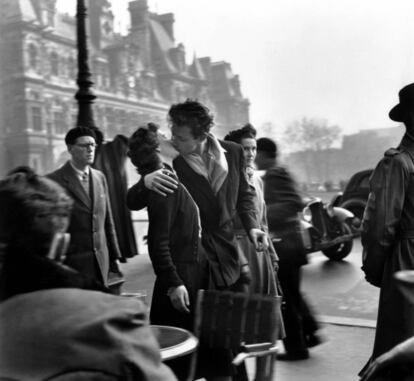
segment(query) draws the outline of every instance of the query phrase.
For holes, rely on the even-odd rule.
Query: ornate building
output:
[[[212,62],[209,57],[193,58],[191,65],[187,65],[185,47],[174,40],[174,14],[158,14],[150,12],[146,0],[129,1],[130,29],[127,35],[114,34],[114,17],[108,0],[89,0],[89,61],[94,83],[93,89],[97,97],[94,106],[95,121],[109,139],[118,134],[129,135],[139,124],[154,121],[165,127],[166,113],[170,105],[190,97],[195,98],[207,104],[215,114],[215,133],[221,137],[231,128],[249,120],[249,102],[241,93],[239,77],[233,74],[230,64],[225,62]],[[55,169],[66,157],[66,148],[63,141],[66,131],[77,122],[77,104],[75,100],[77,67],[76,28],[76,18],[56,12],[56,0],[0,0],[0,176],[16,165],[30,165],[42,173]]]

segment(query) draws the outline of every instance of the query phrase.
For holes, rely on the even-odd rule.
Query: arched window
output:
[[[57,76],[59,75],[59,58],[56,52],[52,52],[50,56],[51,72],[52,75]]]
[[[29,64],[30,68],[33,69],[37,69],[38,67],[38,51],[37,47],[33,44],[31,43],[28,48]]]

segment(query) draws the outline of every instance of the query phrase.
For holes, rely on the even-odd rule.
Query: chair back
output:
[[[198,293],[194,332],[202,344],[211,347],[238,349],[241,344],[270,343],[276,343],[278,335],[280,313],[278,313],[280,301],[280,297],[275,297],[258,294],[237,293],[225,291],[207,290],[200,290]]]
[[[230,349],[236,356],[233,361],[233,365],[238,365],[248,357],[263,357],[264,361],[256,364],[256,375],[255,380],[266,381],[272,380],[277,349],[276,343],[280,325],[280,309],[281,297],[266,296],[261,294],[253,294],[211,290],[199,290],[196,305],[194,325],[194,333],[202,346],[213,348]],[[190,366],[188,380],[193,380],[198,355],[195,351]]]

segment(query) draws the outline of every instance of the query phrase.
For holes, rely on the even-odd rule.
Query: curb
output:
[[[375,329],[376,327],[376,322],[375,320],[355,318],[340,317],[336,316],[322,315],[317,315],[316,320],[321,323],[333,324],[337,325],[346,326],[350,326],[366,328],[371,328]]]

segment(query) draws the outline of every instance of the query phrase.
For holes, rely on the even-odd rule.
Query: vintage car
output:
[[[334,206],[339,206],[343,208],[347,209],[353,213],[357,217],[362,220],[363,214],[368,197],[369,193],[369,179],[374,169],[367,169],[358,172],[353,175],[348,182],[343,192],[338,194],[334,202]]]
[[[302,242],[306,252],[309,253],[320,251],[328,258],[335,261],[339,261],[343,259],[351,252],[353,245],[353,240],[359,233],[360,219],[347,209],[333,205],[332,201],[327,203],[318,198],[316,198],[308,202],[302,213],[301,224],[301,234]]]

